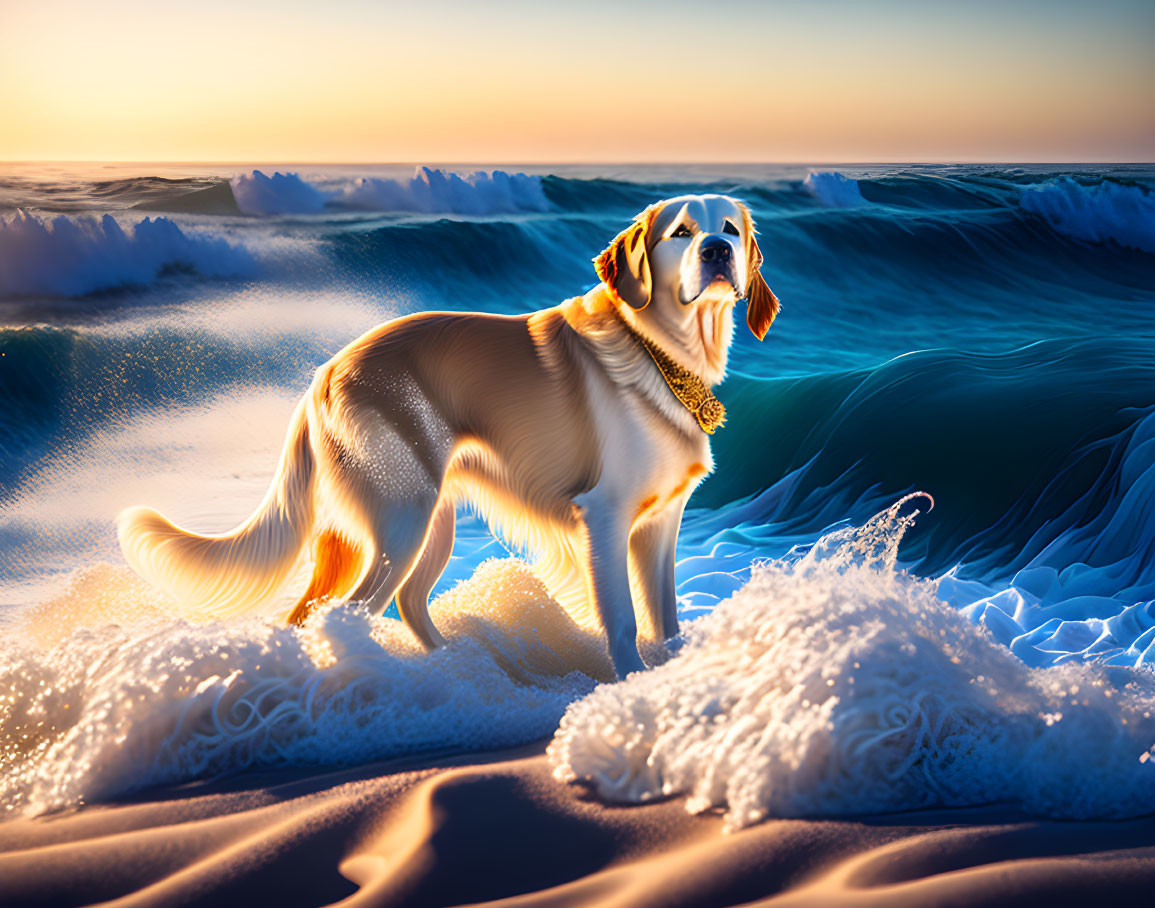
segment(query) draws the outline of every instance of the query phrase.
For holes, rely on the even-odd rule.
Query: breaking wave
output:
[[[843,208],[859,207],[866,204],[859,187],[858,181],[846,177],[838,172],[811,171],[803,181],[804,188],[818,200],[828,207]]]
[[[185,232],[168,218],[147,218],[125,228],[109,214],[99,218],[88,216],[60,216],[47,220],[20,209],[11,218],[0,218],[0,297],[27,296],[75,297],[123,286],[150,284],[165,272],[175,269],[191,270],[205,277],[244,277],[256,273],[256,261],[248,250],[212,233]]]
[[[1023,190],[1020,203],[1024,210],[1041,217],[1057,232],[1078,239],[1094,243],[1114,241],[1120,245],[1155,254],[1155,194],[1139,186],[1127,185],[1106,181],[1093,185],[1084,185],[1069,177],[1063,177]]]
[[[240,210],[249,215],[307,214],[319,213],[324,209],[328,196],[294,173],[275,172],[271,177],[258,170],[236,176],[230,181],[234,197]]]
[[[258,170],[234,177],[230,183],[240,211],[250,215],[315,214],[327,209],[484,216],[495,214],[544,211],[550,208],[539,177],[501,171],[460,174],[418,166],[413,177],[408,180],[373,177],[361,177],[329,187],[315,185],[295,173],[275,173],[270,177]]]
[[[346,207],[371,210],[478,215],[524,212],[545,211],[550,207],[543,191],[540,178],[519,173],[512,174],[502,171],[476,172],[462,176],[420,166],[409,181],[375,178],[359,178],[343,189],[339,202]]]

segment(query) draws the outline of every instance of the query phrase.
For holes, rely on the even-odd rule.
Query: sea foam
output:
[[[238,207],[244,214],[255,215],[307,214],[319,213],[324,209],[328,196],[301,178],[298,174],[275,172],[271,177],[258,170],[254,170],[249,173],[235,176],[229,181]]]
[[[59,601],[31,614],[23,639],[51,638],[62,618],[80,609],[120,619],[133,614],[147,618],[141,623],[68,630],[49,646],[20,646],[9,633],[0,644],[0,804],[11,816],[37,814],[138,789],[254,767],[307,766],[355,763],[426,751],[493,749],[543,737],[551,733],[567,704],[594,687],[589,674],[605,676],[609,668],[602,641],[570,620],[523,563],[492,560],[435,602],[431,612],[449,645],[427,654],[398,620],[372,617],[363,608],[339,606],[318,612],[301,628],[261,619],[198,625],[162,618],[167,604],[125,568],[106,565],[87,568]]]
[[[1104,181],[1095,185],[1084,185],[1067,176],[1025,189],[1019,201],[1023,209],[1044,219],[1057,232],[1089,242],[1102,243],[1113,240],[1121,245],[1147,252],[1155,252],[1155,194],[1141,187]]]
[[[240,211],[252,215],[314,214],[327,209],[483,216],[487,215],[545,211],[549,208],[540,177],[500,171],[461,174],[419,166],[410,180],[373,177],[364,177],[319,186],[295,173],[275,173],[270,177],[258,170],[234,177],[230,183]]]
[[[1155,677],[1148,671],[1085,664],[1033,669],[937,597],[935,583],[894,571],[897,544],[912,517],[900,517],[899,504],[862,527],[831,533],[796,563],[762,563],[738,593],[689,627],[681,653],[665,665],[598,689],[569,708],[548,750],[558,780],[588,782],[603,799],[628,803],[685,794],[690,812],[723,807],[729,829],[744,827],[766,817],[835,816],[1004,801],[1044,815],[1085,818],[1138,815],[1154,811]]]
[[[851,179],[838,172],[818,171],[810,171],[803,182],[804,188],[815,198],[827,207],[842,208],[850,208],[865,205],[866,201],[862,195],[857,180]]]
[[[429,213],[450,213],[476,215],[544,211],[549,207],[540,178],[520,173],[511,174],[503,171],[478,172],[462,175],[419,166],[409,181],[375,178],[359,178],[343,190],[340,201],[346,207],[372,210]]]
[[[0,218],[0,297],[22,295],[74,297],[121,286],[150,284],[166,270],[186,268],[206,277],[236,277],[253,275],[257,270],[256,260],[246,249],[212,233],[186,232],[166,217],[146,218],[125,228],[111,216],[60,216],[47,220],[20,209],[11,218]]]

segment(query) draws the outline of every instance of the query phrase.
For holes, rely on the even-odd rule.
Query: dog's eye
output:
[[[670,235],[670,238],[688,238],[692,237],[692,233],[684,224],[678,226],[676,230]]]
[[[739,235],[739,231],[737,227],[731,222],[727,220],[724,224],[723,231],[725,233],[737,236]]]

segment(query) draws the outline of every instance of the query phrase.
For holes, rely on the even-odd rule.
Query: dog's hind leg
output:
[[[438,564],[429,588],[445,564],[438,548],[444,535],[435,524],[447,460],[452,454],[455,435],[412,377],[402,374],[377,374],[371,389],[351,381],[339,387],[343,418],[335,422],[330,435],[341,438],[341,447],[327,463],[332,492],[329,505],[349,526],[353,537],[363,542],[365,557],[359,581],[347,598],[364,603],[371,612],[381,614],[416,568],[428,541],[437,541],[429,556]],[[424,606],[415,607],[416,596],[407,596],[397,603],[405,623],[429,649],[445,642],[430,621]],[[448,544],[451,548],[453,507],[450,501]]]
[[[429,615],[428,608],[429,593],[443,572],[449,559],[454,544],[456,515],[453,500],[447,496],[442,499],[436,509],[428,530],[424,545],[415,565],[396,593],[396,599],[400,615],[407,625],[428,649],[445,644],[445,640],[435,627]]]
[[[355,544],[338,532],[330,530],[318,534],[314,542],[314,568],[309,587],[295,606],[288,619],[290,624],[302,625],[315,605],[326,598],[339,598],[350,589],[357,579],[362,567],[362,556]]]
[[[430,494],[408,497],[404,500],[378,500],[372,525],[372,566],[349,598],[363,601],[371,612],[379,614],[385,610],[402,584],[412,572],[431,533],[437,496],[435,491]],[[401,614],[407,625],[426,647],[432,648],[445,642],[429,621],[427,612],[422,610],[425,619],[412,620],[413,613]]]

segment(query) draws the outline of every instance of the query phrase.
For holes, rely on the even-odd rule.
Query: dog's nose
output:
[[[701,262],[726,262],[732,257],[732,248],[729,241],[721,237],[711,237],[704,240],[700,247],[699,253]]]

